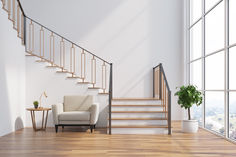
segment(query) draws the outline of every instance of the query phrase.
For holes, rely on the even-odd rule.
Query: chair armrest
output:
[[[54,123],[55,125],[59,124],[58,115],[63,112],[63,104],[61,103],[57,103],[59,104],[53,104],[52,107],[52,111]]]
[[[99,104],[92,104],[90,108],[89,107],[90,114],[91,112],[90,117],[90,124],[95,125],[98,119],[99,113]]]

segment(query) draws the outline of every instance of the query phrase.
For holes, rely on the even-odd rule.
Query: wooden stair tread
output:
[[[66,78],[71,79],[80,79],[82,77],[76,76],[69,76]]]
[[[36,57],[33,55],[29,54],[25,54],[25,56],[30,57]]]
[[[49,68],[58,68],[58,66],[56,65],[49,65],[45,67]]]
[[[167,118],[113,118],[110,120],[167,120]]]
[[[112,107],[163,107],[163,105],[138,105],[129,104],[125,105],[112,105]]]
[[[111,126],[111,128],[168,128],[168,126],[166,125],[115,125]]]
[[[88,89],[100,89],[100,87],[88,87]]]
[[[40,60],[36,60],[36,62],[41,63],[48,62],[46,60],[42,59]]]
[[[55,71],[58,73],[68,73],[68,71],[64,71],[66,70],[62,71]]]
[[[109,93],[99,93],[97,94],[105,95],[109,95]]]
[[[169,112],[163,111],[112,111],[112,113],[167,113]]]
[[[89,82],[77,82],[77,84],[92,84]]]
[[[111,100],[116,101],[140,101],[153,100],[159,100],[161,99],[153,98],[114,98]]]

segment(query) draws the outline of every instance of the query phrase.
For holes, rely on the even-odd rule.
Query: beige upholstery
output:
[[[60,114],[59,113],[58,120],[61,121],[80,121],[78,120],[85,121],[89,121],[90,119],[90,112],[86,111],[73,111],[71,112],[64,112]]]
[[[88,110],[92,104],[93,102],[93,97],[89,95],[87,96],[64,96],[64,112],[73,111],[88,111]]]
[[[79,125],[83,124],[90,125],[95,125],[97,122],[99,114],[99,105],[94,103],[93,102],[93,97],[91,96],[64,96],[64,102],[63,104],[59,103],[59,104],[52,105],[52,109],[54,124],[57,125],[70,125],[68,124],[75,125]]]

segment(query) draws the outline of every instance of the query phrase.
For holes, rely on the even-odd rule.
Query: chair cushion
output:
[[[86,111],[73,111],[71,112],[64,112],[58,115],[58,119],[61,121],[89,121],[90,119],[90,112]]]
[[[87,95],[89,96],[80,96],[76,95],[74,96],[64,96],[64,112],[73,111],[88,111],[91,106],[93,102],[93,96]]]

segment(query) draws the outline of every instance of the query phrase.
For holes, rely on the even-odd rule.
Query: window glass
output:
[[[190,0],[190,25],[192,24],[201,17],[202,13],[202,0]]]
[[[213,9],[210,13],[206,15],[205,20],[205,46],[206,54],[212,53],[213,52],[222,48],[224,48],[224,10],[224,3],[220,3],[217,7]]]
[[[203,21],[200,21],[192,27],[190,31],[190,56],[191,60],[193,60],[202,56],[201,53],[202,55],[202,24],[201,26],[202,22]]]
[[[197,86],[197,87],[200,91],[202,88],[202,61],[201,59],[196,61],[195,61],[191,63],[190,68],[191,68],[190,71],[190,84]]]
[[[223,90],[224,88],[224,51],[217,53],[209,56],[205,58],[205,89],[210,90],[216,89],[217,90]]]
[[[206,91],[205,94],[205,106],[206,112],[206,123],[205,127],[210,130],[215,131],[221,134],[224,134],[224,92],[214,92]]]
[[[236,92],[230,92],[229,95],[229,137],[234,140],[236,140]]]
[[[235,18],[236,12],[236,0],[229,0],[229,41],[230,45],[236,43],[236,22]]]

